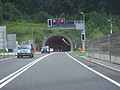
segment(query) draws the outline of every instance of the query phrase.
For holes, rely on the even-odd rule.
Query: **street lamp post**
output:
[[[34,40],[33,31],[33,26],[32,28],[32,45],[34,42],[33,38]]]
[[[111,12],[110,13],[110,19],[108,20],[110,23],[110,34],[112,34],[112,27],[113,27],[112,23],[112,19]]]
[[[111,12],[110,13],[110,19],[108,20],[110,23],[110,32],[109,30],[110,33],[108,37],[109,43],[109,60],[111,63],[111,40],[112,28],[113,27],[112,23],[112,19]]]
[[[85,45],[86,47],[85,43],[86,41],[85,28],[85,13],[81,12],[79,13],[83,15],[83,23],[82,21],[84,28],[81,32],[83,35],[84,33],[84,40],[82,40],[82,49],[84,53],[86,50]]]

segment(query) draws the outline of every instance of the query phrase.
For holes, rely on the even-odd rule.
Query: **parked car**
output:
[[[18,49],[17,54],[17,58],[21,58],[19,57],[23,58],[23,56],[29,56],[30,58],[34,57],[34,48],[33,44],[23,43],[22,43]]]

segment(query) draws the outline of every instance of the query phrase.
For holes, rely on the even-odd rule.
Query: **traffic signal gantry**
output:
[[[47,23],[48,21],[48,27],[52,29],[74,29],[82,31],[81,32],[81,38],[82,44],[83,52],[85,52],[85,43],[86,39],[85,30],[85,21],[83,20],[65,20],[65,18],[50,18],[52,19],[48,19]]]

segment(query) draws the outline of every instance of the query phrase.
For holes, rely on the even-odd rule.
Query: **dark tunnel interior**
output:
[[[54,49],[54,51],[63,52],[71,51],[71,45],[69,40],[63,36],[53,36],[49,38],[48,38],[45,43],[45,46],[49,46],[49,47]]]

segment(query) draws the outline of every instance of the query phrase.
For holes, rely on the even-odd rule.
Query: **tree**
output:
[[[18,10],[14,4],[7,2],[9,3],[4,3],[3,6],[3,12],[2,16],[3,14],[3,19],[6,20],[14,21],[20,18],[21,18],[21,12]]]
[[[0,3],[0,24],[1,24],[3,20],[2,13],[3,15],[3,10],[2,6],[3,6],[1,2]]]

